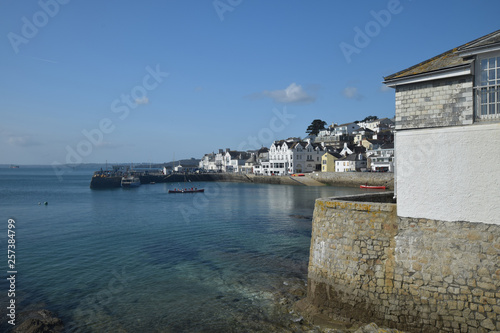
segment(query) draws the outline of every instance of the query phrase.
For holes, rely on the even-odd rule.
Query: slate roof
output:
[[[231,158],[232,159],[236,159],[241,160],[241,159],[245,160],[249,158],[250,156],[250,154],[246,152],[236,151],[229,151],[228,153],[230,154]]]
[[[338,159],[344,158],[343,157],[343,156],[336,152],[331,152],[327,151],[326,154],[332,155],[332,156],[337,158]]]
[[[365,159],[364,155],[356,154],[352,154],[340,159],[343,161],[360,161],[365,160]]]
[[[464,52],[471,51],[486,47],[490,47],[496,44],[500,44],[500,29],[494,32],[467,43],[438,55],[413,66],[388,76],[383,78],[385,82],[415,75],[427,73],[444,69],[469,65],[474,59],[461,56]]]
[[[351,125],[352,124],[356,124],[353,122],[348,122],[350,123],[339,124],[341,125],[337,125],[334,127],[343,127]]]

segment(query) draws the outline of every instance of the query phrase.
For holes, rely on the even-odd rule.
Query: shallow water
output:
[[[186,185],[205,189],[205,193],[183,194],[168,194],[168,190],[185,185],[169,183],[146,185],[133,189],[89,190],[92,169],[81,169],[68,173],[59,181],[51,168],[22,168],[18,169],[0,169],[2,234],[0,249],[7,253],[7,220],[12,217],[16,222],[16,294],[17,314],[30,308],[44,307],[56,313],[65,323],[66,331],[103,332],[243,332],[279,330],[287,325],[288,318],[279,313],[276,302],[292,287],[306,281],[312,216],[315,198],[360,193],[357,188],[318,187],[233,183],[199,183]],[[8,289],[7,280],[1,279],[0,291],[3,295]],[[0,331],[8,327],[3,314]],[[6,257],[2,262],[4,274],[8,270]],[[7,299],[1,298],[3,309]]]

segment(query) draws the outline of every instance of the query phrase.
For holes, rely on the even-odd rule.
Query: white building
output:
[[[217,169],[215,161],[215,154],[213,153],[209,153],[211,154],[205,154],[202,158],[199,163],[199,168],[202,170],[206,170],[208,171],[213,170],[211,171],[216,171]]]
[[[380,146],[376,149],[372,150],[368,150],[366,154],[370,167],[373,172],[394,172],[394,144],[385,144]]]
[[[335,172],[353,172],[360,171],[367,167],[367,162],[366,157],[362,154],[352,154],[335,161]]]
[[[353,133],[361,127],[357,124],[353,122],[354,123],[347,123],[339,125],[334,126],[333,131],[333,135],[338,138],[339,142],[342,137],[349,136],[353,136]]]
[[[253,173],[257,175],[265,175],[269,174],[270,163],[269,162],[269,149],[265,147],[264,147],[257,151],[256,154],[256,161],[253,165]]]
[[[223,166],[222,168],[224,172],[240,173],[244,171],[245,164],[247,160],[251,157],[251,154],[247,152],[227,150],[224,156],[223,162]]]
[[[271,146],[269,152],[269,174],[278,175],[283,175],[308,172],[319,171],[321,170],[321,157],[326,150],[324,146],[320,144],[315,144],[310,142],[290,142],[282,140],[283,141],[275,141]]]
[[[386,77],[384,83],[395,89],[396,111],[396,133],[395,137],[396,167],[395,173],[398,217],[421,218],[442,221],[478,222],[500,225],[500,173],[498,169],[500,162],[500,36],[500,30],[433,57],[421,63]]]
[[[368,129],[372,130],[372,131],[377,133],[385,129],[389,129],[394,127],[394,123],[391,119],[387,118],[381,118],[383,119],[372,120],[374,121],[363,122],[359,122],[358,124],[361,128]]]

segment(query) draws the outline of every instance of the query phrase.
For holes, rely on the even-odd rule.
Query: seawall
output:
[[[338,320],[370,322],[410,332],[482,332],[500,331],[500,226],[481,223],[455,222],[399,217],[390,192],[379,195],[365,195],[336,198],[317,199],[315,205],[308,274],[308,297],[298,303],[297,307],[305,317],[314,322],[322,317]]]
[[[264,175],[220,173],[218,174],[202,174],[197,176],[203,176],[206,181],[246,182],[272,184],[297,185],[303,186],[305,182],[300,181],[309,178],[326,185],[336,186],[357,187],[363,184],[385,186],[389,189],[394,189],[394,177],[393,173],[347,172],[342,173],[328,172],[307,173],[304,177],[280,176],[268,176]],[[191,175],[188,177],[193,177],[197,175]]]
[[[389,190],[394,190],[394,173],[364,172],[314,172],[306,175],[322,183],[333,186],[354,186],[358,187],[363,184],[366,184],[374,186],[386,186]]]
[[[183,174],[158,175],[152,174],[145,174],[139,175],[142,184],[171,182],[178,183],[182,183],[186,181],[197,182],[213,181],[224,182],[238,182],[303,186],[307,185],[314,186],[323,184],[337,186],[358,187],[362,184],[375,185],[383,185],[390,189],[394,186],[392,173],[364,173],[360,172],[338,173],[309,173],[302,177],[255,175],[251,174],[221,173]],[[120,187],[121,175],[119,176],[97,177],[92,177],[90,187],[93,188],[111,188]],[[311,178],[314,181],[304,181]]]

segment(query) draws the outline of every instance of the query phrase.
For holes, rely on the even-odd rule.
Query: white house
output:
[[[246,161],[250,158],[251,154],[247,152],[227,150],[224,156],[223,163],[223,171],[228,172],[238,173],[242,172],[245,165]]]
[[[396,188],[398,217],[423,218],[441,221],[479,222],[500,225],[500,152],[500,30],[499,30],[386,77],[384,83],[395,89],[396,121],[395,149],[396,155]]]
[[[380,146],[376,149],[370,150],[367,151],[366,155],[372,171],[385,172],[394,172],[394,144],[385,144]]]
[[[367,167],[367,162],[366,157],[362,154],[351,154],[335,161],[335,172],[352,172],[359,171]]]
[[[326,149],[323,145],[309,142],[291,142],[282,140],[282,141],[274,141],[269,150],[269,173],[276,175],[284,175],[296,173],[319,171],[321,170],[321,158]]]
[[[253,165],[253,173],[257,175],[265,175],[269,174],[269,169],[270,165],[269,160],[269,149],[265,147],[263,147],[257,151],[255,157],[256,157],[256,161]]]
[[[392,128],[394,126],[394,122],[391,119],[387,118],[381,118],[383,119],[379,119],[371,121],[363,122],[359,122],[358,124],[361,128],[368,129],[372,130],[372,131],[377,133],[381,131],[381,130],[388,129]]]
[[[338,138],[340,139],[342,137],[348,136],[352,136],[354,131],[358,130],[361,127],[357,124],[353,122],[354,123],[347,123],[339,125],[336,125],[333,129],[333,135]]]
[[[216,164],[215,161],[215,154],[213,153],[208,153],[210,154],[205,154],[202,158],[199,163],[199,168],[203,170],[213,170],[213,171],[217,170]]]

